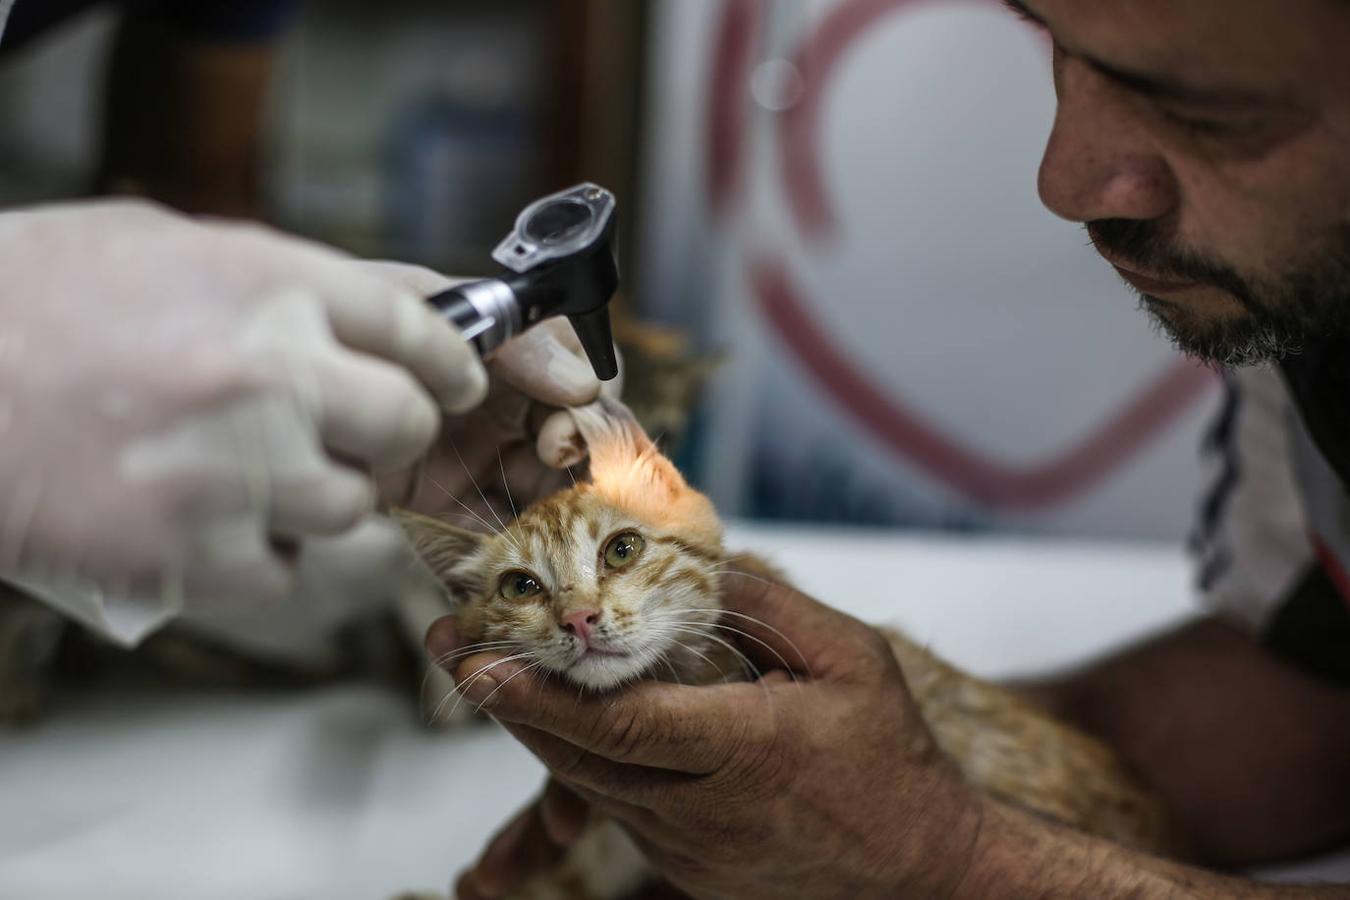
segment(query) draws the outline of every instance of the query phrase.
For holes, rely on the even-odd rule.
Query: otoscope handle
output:
[[[429,303],[458,328],[467,341],[474,346],[481,358],[485,358],[505,342],[523,330],[522,312],[515,293],[507,283],[498,279],[487,279],[458,285],[427,299]]]

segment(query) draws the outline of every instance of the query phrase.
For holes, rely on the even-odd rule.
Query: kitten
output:
[[[399,516],[419,554],[459,600],[458,623],[463,638],[526,660],[525,672],[561,678],[588,690],[606,691],[643,677],[694,684],[748,677],[719,623],[718,568],[733,559],[723,548],[721,524],[709,499],[689,487],[622,406],[609,402],[574,412],[591,453],[591,479],[533,505],[499,535],[486,536],[406,513]],[[1161,804],[1132,779],[1107,746],[1050,718],[1014,693],[963,674],[895,631],[886,633],[918,705],[937,741],[972,785],[998,798],[1128,846],[1158,853],[1176,850]],[[615,824],[596,816],[560,868],[513,895],[519,900],[622,898],[650,875],[638,851]]]

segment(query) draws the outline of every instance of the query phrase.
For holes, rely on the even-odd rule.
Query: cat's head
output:
[[[591,689],[608,689],[645,675],[697,670],[709,641],[706,634],[720,613],[716,566],[722,557],[722,526],[710,501],[690,487],[621,405],[603,404],[573,412],[590,451],[590,479],[534,504],[500,533],[487,536],[424,517],[404,515],[399,518],[421,556],[459,602],[458,621],[462,637],[501,652],[526,654],[525,662]]]

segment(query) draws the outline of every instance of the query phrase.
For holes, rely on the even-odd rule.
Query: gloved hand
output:
[[[438,432],[437,406],[454,413],[475,407],[486,394],[486,376],[471,347],[384,267],[359,262],[315,245],[254,226],[191,220],[143,203],[103,202],[0,213],[0,482],[0,575],[41,591],[79,619],[129,643],[189,602],[279,599],[293,587],[294,555],[285,548],[299,538],[346,532],[375,504],[370,474],[397,469],[422,455]]]
[[[463,527],[495,530],[531,502],[572,482],[567,467],[583,462],[587,452],[572,417],[562,409],[592,403],[603,393],[616,399],[622,390],[623,376],[602,384],[596,377],[572,328],[564,319],[548,320],[499,348],[489,364],[490,386],[486,401],[464,415],[446,417],[441,435],[420,467],[382,480],[382,495],[420,513],[450,518]],[[389,277],[397,279],[418,296],[432,296],[457,282],[423,267],[395,263],[377,263]]]

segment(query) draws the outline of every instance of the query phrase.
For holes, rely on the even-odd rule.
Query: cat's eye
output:
[[[645,546],[645,540],[635,532],[628,532],[619,535],[610,540],[605,549],[604,556],[605,563],[612,568],[620,568],[629,564],[641,553]]]
[[[500,596],[504,599],[512,601],[526,599],[540,594],[543,588],[534,577],[524,572],[509,572],[501,578],[499,589]]]

